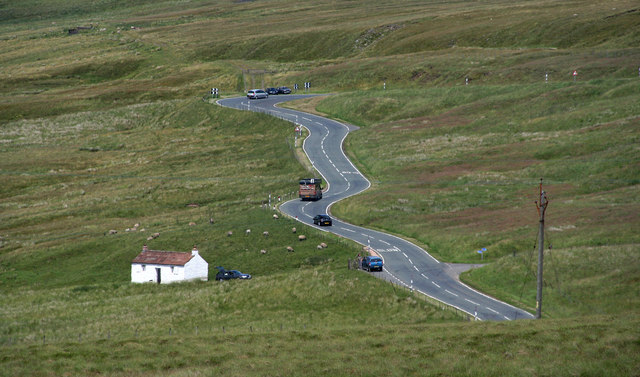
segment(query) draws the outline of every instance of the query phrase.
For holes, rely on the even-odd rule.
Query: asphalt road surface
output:
[[[384,259],[384,271],[371,273],[383,275],[387,279],[391,278],[423,294],[443,302],[469,314],[479,320],[499,320],[532,319],[533,315],[525,311],[490,297],[469,287],[458,280],[450,265],[441,263],[421,248],[405,240],[395,236],[349,224],[333,217],[333,227],[319,227],[313,224],[312,218],[318,214],[330,213],[330,208],[333,203],[366,190],[371,184],[347,158],[342,149],[343,142],[348,133],[358,128],[308,113],[276,107],[277,103],[308,97],[304,95],[280,95],[258,100],[252,100],[242,97],[218,100],[219,104],[226,107],[267,113],[307,128],[311,135],[304,141],[303,148],[315,168],[322,176],[328,187],[320,201],[302,201],[298,199],[283,203],[279,208],[282,212],[301,222],[324,231],[328,231],[372,248]]]

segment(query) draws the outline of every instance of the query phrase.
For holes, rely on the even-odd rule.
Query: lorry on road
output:
[[[322,178],[306,178],[299,181],[299,197],[303,200],[318,200],[322,198],[322,188],[321,186],[322,182]]]

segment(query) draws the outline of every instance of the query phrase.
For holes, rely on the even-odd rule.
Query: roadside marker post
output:
[[[577,70],[574,70],[573,72],[573,76],[574,82],[576,82],[577,76],[578,75]]]

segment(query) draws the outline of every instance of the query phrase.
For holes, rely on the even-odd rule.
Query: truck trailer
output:
[[[318,200],[322,198],[322,190],[321,185],[323,180],[319,178],[306,178],[299,181],[300,188],[299,189],[299,197],[303,200]]]

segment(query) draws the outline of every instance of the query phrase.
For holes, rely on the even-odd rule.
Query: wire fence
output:
[[[455,307],[421,293],[392,275],[383,271],[378,273],[372,273],[372,275],[389,283],[393,286],[394,290],[399,289],[414,297],[422,300],[444,311],[448,311],[453,313],[457,316],[466,321],[470,321],[475,319],[474,316]],[[366,271],[361,267],[362,260],[358,258],[353,259],[348,259],[347,264],[347,268],[350,270],[359,270]]]

